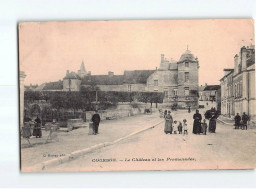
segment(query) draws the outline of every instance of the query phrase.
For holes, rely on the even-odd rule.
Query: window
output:
[[[177,89],[174,89],[174,96],[177,96]]]
[[[154,80],[154,86],[158,86],[158,80]]]
[[[128,85],[128,91],[131,91],[131,85]]]
[[[168,90],[165,90],[164,93],[164,97],[167,98],[168,98]]]
[[[202,92],[200,92],[200,100],[202,100]]]
[[[185,67],[189,67],[189,62],[185,62]]]
[[[189,87],[185,87],[185,96],[188,96],[189,94]]]
[[[185,72],[185,82],[188,82],[189,80],[189,72]]]

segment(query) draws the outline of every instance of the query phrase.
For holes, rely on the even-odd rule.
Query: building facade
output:
[[[45,83],[38,87],[39,90],[52,91],[80,91],[82,87],[87,87],[95,84],[101,91],[118,91],[141,92],[160,92],[165,94],[164,100],[164,104],[169,105],[176,105],[181,108],[198,108],[198,77],[199,63],[197,58],[187,49],[180,57],[179,61],[172,60],[168,61],[164,56],[164,54],[161,55],[160,67],[155,70],[140,70],[124,71],[124,75],[115,75],[114,72],[109,71],[107,75],[93,75],[85,70],[84,62],[82,62],[80,69],[77,73],[67,70],[66,75],[63,79],[63,81]]]
[[[237,53],[234,57],[234,69],[224,69],[224,77],[220,80],[221,84],[221,102],[222,114],[230,116],[234,116],[238,112],[241,116],[243,112],[249,115],[252,121],[255,121],[255,114],[256,116],[255,107],[255,45],[250,46],[241,48],[239,55]]]
[[[164,101],[165,105],[172,105],[176,104],[180,108],[188,108],[189,106],[192,108],[198,108],[198,77],[199,63],[197,58],[195,58],[193,54],[187,49],[181,56],[178,62],[172,60],[168,61],[162,53],[161,58],[160,68],[155,71],[147,80],[147,86],[146,90],[149,91],[163,92],[165,96]]]
[[[203,107],[207,109],[209,109],[214,108],[219,110],[220,108],[218,106],[218,102],[221,98],[219,93],[218,92],[220,89],[220,85],[209,85],[205,84],[204,87],[202,84],[199,88],[199,107]]]

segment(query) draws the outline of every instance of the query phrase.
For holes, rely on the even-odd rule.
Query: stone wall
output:
[[[122,109],[116,110],[101,110],[97,113],[100,115],[102,121],[103,120],[107,120],[116,119],[120,118],[133,116],[141,113],[139,109],[137,108],[131,108],[133,109],[121,110]],[[95,112],[93,111],[87,111],[86,113],[86,117],[87,121],[90,121],[92,117]]]
[[[79,91],[80,89],[81,80],[77,79],[70,79],[70,86],[69,83],[69,79],[64,79],[63,82],[63,91]]]

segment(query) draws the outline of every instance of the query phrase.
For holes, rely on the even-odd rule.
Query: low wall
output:
[[[137,108],[130,108],[132,109],[118,110],[99,110],[98,113],[100,116],[101,120],[115,119],[125,117],[133,116],[141,113],[141,111]],[[86,114],[86,121],[90,121],[92,117],[95,112],[96,111],[87,111]]]

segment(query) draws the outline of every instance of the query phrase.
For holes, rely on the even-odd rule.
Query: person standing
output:
[[[216,124],[217,116],[217,112],[213,110],[212,109],[209,121],[209,132],[211,133],[215,133],[216,129]]]
[[[199,114],[199,110],[196,110],[196,112],[193,116],[194,121],[193,126],[193,133],[196,134],[200,134],[201,130],[201,123],[202,117],[200,113]]]
[[[39,117],[37,115],[37,118],[35,120],[35,124],[33,134],[33,136],[36,136],[36,138],[41,138],[42,134],[41,129],[41,121]]]
[[[98,113],[98,111],[96,110],[94,115],[92,116],[93,128],[94,134],[93,132],[94,135],[98,134],[98,130],[100,121],[101,121],[100,116]]]
[[[164,113],[164,118],[165,118],[167,114],[167,110],[165,110]]]
[[[247,113],[243,112],[242,119],[243,125],[243,129],[245,129],[245,127],[247,131],[247,124],[247,123],[249,119],[248,115],[245,114]]]
[[[188,108],[188,113],[192,112],[191,111],[190,105]]]
[[[241,120],[241,118],[238,112],[237,114],[234,119],[235,119],[235,129],[239,129]]]
[[[185,118],[183,121],[183,125],[184,135],[187,134],[188,134],[187,120]]]
[[[167,135],[167,133],[173,134],[172,133],[173,128],[172,127],[173,119],[170,113],[172,112],[168,111],[168,113],[165,117],[165,127],[164,131]]]
[[[202,132],[205,136],[207,132],[207,126],[206,119],[204,119],[202,125]]]

